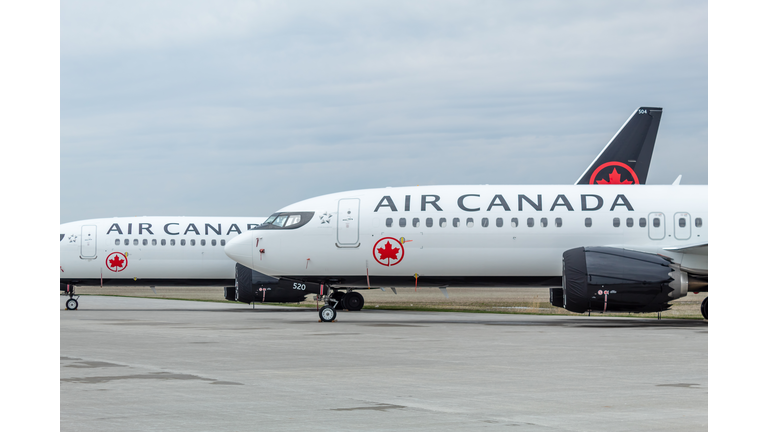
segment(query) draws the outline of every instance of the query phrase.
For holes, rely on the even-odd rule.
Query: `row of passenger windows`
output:
[[[535,218],[530,217],[525,220],[527,227],[533,227],[536,223]],[[437,225],[442,228],[447,227],[448,222],[446,218],[440,218]],[[490,222],[489,218],[482,218],[479,223],[483,227],[490,227]],[[457,217],[452,219],[452,227],[461,227],[461,219]],[[504,218],[495,218],[495,226],[500,228],[504,226]],[[398,225],[402,228],[406,227],[408,223],[407,218],[399,218]],[[413,218],[411,222],[412,227],[416,228],[420,227],[420,218]],[[638,223],[639,227],[643,228],[647,226],[647,218],[639,218]],[[470,228],[474,226],[474,218],[466,218],[465,226]],[[540,227],[548,227],[548,218],[544,217],[539,220]],[[634,227],[634,218],[626,218],[625,223],[626,227]],[[655,228],[661,227],[661,222],[660,218],[653,218],[652,223]],[[515,228],[519,226],[518,218],[511,218],[510,223],[511,227]],[[613,219],[613,227],[621,227],[621,218],[617,217]],[[434,223],[433,218],[426,218],[425,223],[426,227],[433,227]],[[385,222],[387,228],[391,228],[394,222],[394,218],[387,218]],[[703,224],[702,218],[695,218],[695,226],[699,229]],[[563,221],[559,217],[554,220],[555,227],[562,227]],[[682,229],[686,226],[686,218],[679,218],[678,223]],[[588,217],[585,220],[585,227],[592,227],[592,218]]]
[[[166,246],[168,243],[171,247],[176,245],[176,239],[171,239],[166,242],[166,239],[160,239],[159,245]],[[159,241],[156,239],[151,239],[151,241],[144,239],[140,242],[143,246],[147,246],[151,243],[152,246],[157,246]],[[227,241],[223,239],[219,241],[213,238],[210,242],[210,246],[218,246],[216,245],[225,246]],[[179,240],[179,245],[183,246],[187,245],[187,239],[184,239]],[[196,240],[194,239],[189,239],[189,246],[196,246]],[[131,241],[128,239],[124,239],[122,245],[129,246]],[[133,246],[139,246],[139,239],[133,239]],[[200,239],[200,246],[206,246],[206,240],[204,239]],[[115,245],[121,245],[121,240],[119,239],[115,239]]]

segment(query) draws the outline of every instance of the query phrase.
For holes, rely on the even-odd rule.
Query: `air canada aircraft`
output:
[[[236,218],[228,217],[124,217],[85,220],[60,224],[60,289],[71,298],[65,303],[68,310],[77,309],[78,303],[74,286],[229,286],[234,284],[233,262],[223,253],[226,243],[240,233],[257,228],[267,218],[261,217]]]
[[[670,186],[635,185],[645,182],[645,175],[636,172],[641,158],[636,154],[622,160],[603,160],[601,155],[612,153],[609,145],[575,185],[475,186],[425,186],[357,190],[326,195],[291,204],[269,217],[261,226],[237,236],[225,246],[225,253],[237,263],[238,290],[253,293],[278,282],[294,290],[318,294],[326,304],[320,311],[320,321],[334,321],[339,306],[352,310],[362,309],[364,298],[357,290],[378,287],[439,287],[446,293],[448,287],[549,287],[551,304],[576,312],[599,311],[659,312],[668,309],[672,300],[685,296],[690,291],[708,291],[707,186],[681,186],[678,179]],[[661,109],[639,108],[612,142],[637,118],[650,117]],[[706,298],[701,311],[707,317]],[[594,183],[612,185],[598,188]],[[644,163],[650,164],[649,153]]]
[[[236,235],[257,229],[264,218],[140,217],[84,220],[61,225],[60,243],[61,267],[60,282],[62,291],[71,298],[66,303],[68,309],[76,309],[78,305],[73,287],[80,285],[101,286],[222,286],[227,300],[245,302],[299,302],[313,293],[325,298],[329,296],[316,283],[308,289],[302,278],[273,277],[232,262],[223,253],[227,243]],[[576,184],[645,184],[662,112],[661,108],[641,107],[632,114],[579,179]],[[323,284],[329,286],[334,304],[350,310],[360,310],[363,305],[363,296],[350,290],[345,294],[338,289],[344,286],[330,277]],[[294,229],[309,222],[307,214],[271,218],[269,228]],[[387,198],[375,213],[400,210],[410,212],[410,194],[404,204],[396,204],[394,194]],[[323,215],[323,230],[337,226],[333,215],[339,216],[336,207],[334,212]],[[442,211],[443,203],[426,196],[422,205]],[[466,205],[470,205],[472,199],[466,199]]]

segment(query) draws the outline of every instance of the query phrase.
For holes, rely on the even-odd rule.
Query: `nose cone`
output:
[[[228,257],[237,262],[249,268],[253,268],[253,233],[246,232],[246,233],[237,236],[228,242],[225,247],[225,252]]]

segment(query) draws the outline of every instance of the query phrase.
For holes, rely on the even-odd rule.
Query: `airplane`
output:
[[[69,297],[65,305],[68,310],[78,309],[78,297],[75,293],[75,286],[219,286],[226,287],[234,284],[233,262],[223,253],[226,243],[240,233],[257,228],[267,218],[263,217],[118,217],[76,221],[60,225],[60,290]]]
[[[61,225],[60,246],[61,263],[60,289],[71,298],[66,302],[67,309],[77,309],[78,304],[74,286],[203,286],[220,285],[225,287],[225,299],[246,303],[261,302],[301,302],[313,291],[304,284],[284,278],[275,278],[234,263],[225,256],[222,249],[236,234],[257,228],[266,218],[216,218],[142,217],[83,220]],[[576,183],[610,184],[618,177],[620,182],[645,183],[662,112],[661,108],[643,107],[634,111]],[[344,294],[333,288],[332,294],[342,307],[351,310],[360,310],[363,305],[362,297],[351,293]],[[272,226],[282,222],[288,228],[296,219],[272,219]],[[318,286],[315,294],[322,294]]]
[[[325,302],[319,313],[321,321],[334,321],[338,307],[359,311],[365,298],[356,290],[389,287],[440,287],[446,293],[448,287],[550,287],[550,302],[573,312],[611,311],[658,312],[669,309],[671,301],[685,296],[690,291],[708,291],[707,186],[682,186],[679,178],[671,185],[640,185],[630,161],[602,161],[603,154],[612,154],[610,143],[575,185],[421,186],[356,190],[320,196],[292,204],[271,215],[262,225],[234,238],[225,246],[225,253],[238,263],[238,285],[245,290],[263,289],[262,281],[249,279],[246,268],[277,283],[316,294]],[[651,116],[656,109],[641,107],[634,112],[627,124],[637,117]],[[703,316],[707,319],[707,299],[700,305]],[[601,182],[594,180],[607,170],[608,178]],[[632,162],[651,161],[632,154]],[[597,187],[593,184],[606,184],[612,187]]]

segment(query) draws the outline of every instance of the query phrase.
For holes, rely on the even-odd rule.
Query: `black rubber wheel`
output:
[[[343,303],[346,309],[350,311],[358,311],[362,309],[364,305],[364,298],[360,293],[351,291],[346,294],[343,299]]]
[[[320,320],[323,322],[331,322],[335,320],[336,316],[337,315],[336,310],[331,307],[327,306],[324,306],[320,309],[319,314]]]
[[[66,301],[66,309],[69,310],[76,310],[78,306],[78,304],[77,300],[71,298]]]
[[[705,320],[708,320],[708,297],[704,299],[701,305],[701,312]]]

